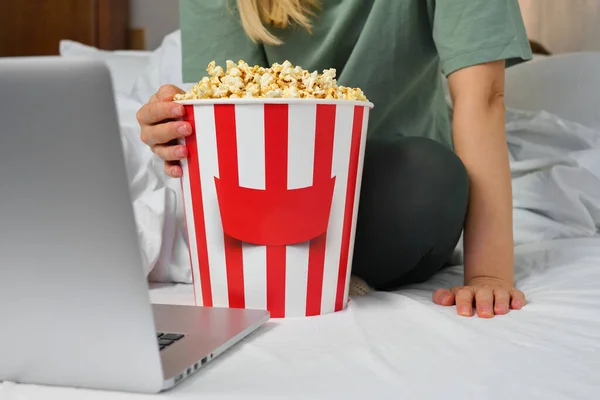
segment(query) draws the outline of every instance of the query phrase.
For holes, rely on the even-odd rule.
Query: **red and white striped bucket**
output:
[[[256,309],[268,309],[274,318],[312,316],[343,310],[346,306],[368,120],[371,103],[341,100],[267,99],[209,100],[181,101],[186,110],[185,119],[193,126],[193,134],[181,142],[189,149],[189,157],[181,163],[184,171],[182,182],[196,305]]]

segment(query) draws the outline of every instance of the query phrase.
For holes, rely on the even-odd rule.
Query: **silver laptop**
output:
[[[5,381],[141,392],[157,392],[170,388],[202,368],[220,354],[267,321],[270,315],[265,311],[223,309],[186,306],[151,305],[138,242],[109,72],[104,65],[93,61],[43,57],[23,59],[0,59],[0,381]]]

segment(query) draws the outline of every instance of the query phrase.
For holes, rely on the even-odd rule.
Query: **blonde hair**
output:
[[[310,32],[312,27],[311,18],[314,14],[313,10],[319,6],[318,0],[237,0],[237,5],[243,27],[249,37],[255,42],[261,42],[266,44],[277,45],[282,44],[282,41],[268,30],[267,25],[270,25],[281,28],[286,28],[292,24],[296,24]]]

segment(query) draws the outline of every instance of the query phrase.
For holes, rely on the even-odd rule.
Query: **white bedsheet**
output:
[[[427,283],[404,289],[396,293],[380,293],[353,299],[345,312],[321,317],[272,322],[214,362],[207,369],[161,397],[170,398],[236,399],[241,398],[369,398],[552,399],[600,399],[600,262],[600,131],[562,120],[544,112],[537,113],[509,111],[507,126],[514,190],[517,286],[527,294],[529,303],[523,310],[490,320],[457,317],[454,309],[436,306],[429,300],[436,287],[458,284],[462,281],[461,267],[448,268]],[[183,235],[178,223],[177,181],[166,181],[160,171],[160,166],[138,139],[139,132],[131,113],[138,105],[134,99],[121,98],[119,107],[136,214],[147,270],[155,280],[186,281],[188,272]],[[107,400],[152,398],[149,396],[1,383],[0,400],[45,398]],[[158,284],[150,291],[153,301],[161,303],[192,304],[191,286]]]
[[[394,293],[380,293],[352,300],[347,310],[342,313],[314,318],[271,322],[179,387],[160,396],[169,399],[308,398],[441,399],[597,399],[600,395],[600,384],[597,379],[600,364],[600,238],[557,240],[517,247],[517,282],[529,297],[529,303],[523,310],[492,320],[456,317],[454,309],[435,306],[430,300],[431,292],[436,286],[460,283],[462,277],[459,267],[453,267],[436,276],[431,282]],[[24,385],[0,384],[0,400],[55,398],[63,400],[137,400],[154,398],[149,396]],[[193,300],[190,285],[156,287],[151,291],[154,302],[188,304]]]

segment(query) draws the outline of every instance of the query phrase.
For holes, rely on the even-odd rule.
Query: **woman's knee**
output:
[[[403,153],[407,158],[407,162],[410,168],[421,171],[417,176],[425,180],[432,196],[440,195],[441,196],[450,197],[458,203],[466,205],[468,198],[469,181],[466,169],[461,159],[451,150],[439,143],[433,140],[424,138],[414,138],[408,140],[407,146],[404,146]]]
[[[354,268],[357,274],[375,286],[382,287],[408,273],[418,265],[426,254],[431,256],[432,252],[451,253],[462,230],[468,201],[468,177],[463,163],[452,151],[432,140],[419,138],[408,138],[395,142],[388,143],[376,142],[367,144],[354,256]],[[440,266],[426,266],[434,273]]]
[[[394,142],[375,142],[367,144],[363,177],[363,193],[367,198],[384,196],[389,198],[408,197],[421,200],[423,206],[431,202],[442,202],[457,207],[462,204],[465,208],[468,200],[468,178],[466,168],[458,156],[452,151],[441,144],[431,139],[416,137],[410,137]]]

